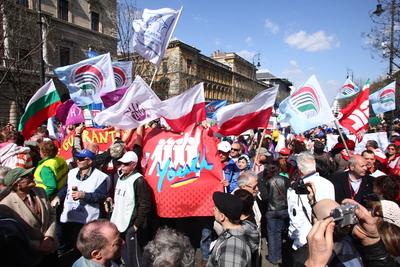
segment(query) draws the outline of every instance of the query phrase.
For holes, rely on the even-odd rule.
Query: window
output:
[[[23,6],[28,8],[29,7],[28,0],[16,0],[16,4]]]
[[[68,47],[61,47],[58,49],[60,49],[59,53],[60,59],[60,66],[65,66],[70,64],[70,48]]]
[[[58,0],[58,18],[63,20],[68,21],[68,12],[69,14],[68,1],[66,0]]]
[[[95,31],[99,31],[99,14],[95,12],[91,12],[91,30]]]

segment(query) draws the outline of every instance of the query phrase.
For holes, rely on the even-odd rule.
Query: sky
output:
[[[205,56],[210,56],[213,51],[235,52],[251,62],[258,63],[258,53],[260,53],[260,71],[269,71],[275,76],[289,79],[297,87],[302,85],[310,75],[315,74],[329,101],[334,98],[336,91],[344,82],[348,73],[353,74],[354,80],[374,80],[388,72],[388,61],[379,59],[367,46],[367,41],[361,34],[369,32],[373,24],[370,17],[371,12],[376,9],[377,0],[284,0],[274,1],[266,0],[244,1],[222,0],[136,0],[136,6],[140,9],[146,8],[155,9],[167,7],[177,9],[183,6],[182,14],[174,32],[173,37],[199,49]]]

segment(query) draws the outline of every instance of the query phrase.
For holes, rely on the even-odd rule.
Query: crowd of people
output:
[[[390,145],[381,148],[376,140],[368,140],[362,153],[355,152],[355,142],[346,136],[338,137],[336,144],[328,151],[327,138],[337,130],[323,126],[298,135],[291,133],[290,128],[279,128],[268,131],[253,130],[255,134],[218,138],[215,143],[223,170],[221,174],[221,190],[212,194],[214,206],[213,217],[157,218],[153,191],[144,177],[141,166],[144,125],[122,136],[118,130],[113,143],[106,151],[100,151],[97,143],[84,144],[81,136],[86,127],[79,125],[65,130],[74,132],[72,155],[73,160],[68,163],[58,155],[60,140],[50,138],[46,127],[40,127],[28,141],[10,124],[0,130],[0,250],[1,266],[196,266],[260,266],[264,260],[275,266],[398,266],[400,262],[400,160],[400,124],[394,121],[393,126],[381,125],[380,130],[386,132]],[[137,138],[130,146],[126,141],[134,131]],[[196,262],[195,251],[198,247],[202,259]],[[267,257],[263,258],[261,252],[263,246],[267,247]],[[156,122],[150,127],[158,127]]]

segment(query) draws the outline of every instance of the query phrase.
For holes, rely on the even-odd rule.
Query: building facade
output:
[[[265,84],[256,80],[256,67],[246,60],[234,53],[227,53],[219,51],[213,53],[211,57],[205,56],[196,48],[177,40],[173,40],[169,44],[163,60],[160,65],[154,77],[152,87],[162,100],[179,94],[200,82],[204,82],[205,97],[206,101],[219,100],[227,100],[231,103],[247,101],[251,99],[259,92],[271,86]],[[143,77],[146,81],[150,83],[153,77],[156,68],[150,63],[139,56],[135,56],[135,73]]]
[[[19,0],[15,1],[7,0],[0,0],[1,10],[1,40],[4,48],[0,50],[1,61],[0,68],[0,123],[10,122],[15,125],[28,100],[40,86],[40,64],[41,60],[40,47],[40,36],[43,41],[43,57],[46,79],[54,78],[53,69],[57,67],[72,64],[87,58],[86,52],[91,49],[99,53],[111,52],[116,55],[117,47],[117,27],[116,20],[117,0]],[[61,89],[60,94],[66,93],[65,87],[56,81],[57,89]],[[39,23],[40,20],[42,25],[42,31],[40,34]],[[39,13],[39,3],[41,8]]]
[[[289,96],[291,91],[290,87],[294,85],[287,79],[285,78],[279,78],[268,72],[263,72],[261,73],[257,73],[257,80],[264,83],[269,86],[278,86],[278,94],[276,100],[276,105],[279,105],[281,101],[288,97]]]

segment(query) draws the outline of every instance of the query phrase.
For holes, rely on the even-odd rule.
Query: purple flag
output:
[[[107,108],[113,105],[119,101],[124,95],[128,88],[129,87],[123,87],[114,91],[113,91],[101,96],[101,98],[105,107]]]
[[[74,103],[73,100],[69,99],[60,105],[57,109],[55,117],[56,117],[58,121],[65,125],[66,120],[68,115],[68,113],[71,107]]]
[[[85,122],[85,120],[83,112],[81,108],[79,107],[74,103],[70,108],[68,112],[68,114],[65,123],[66,126],[70,125],[77,124]]]

